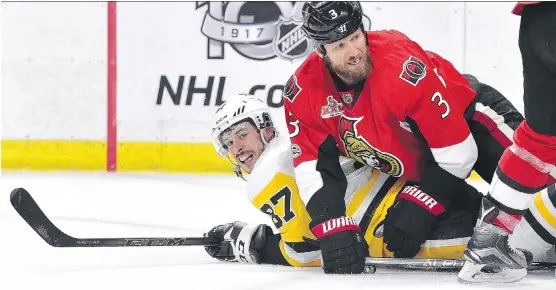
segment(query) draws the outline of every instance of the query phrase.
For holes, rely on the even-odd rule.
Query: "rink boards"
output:
[[[3,3],[2,32],[3,94],[2,113],[2,168],[10,170],[85,170],[190,172],[232,172],[227,160],[218,158],[210,141],[211,120],[216,108],[231,95],[242,92],[252,93],[267,103],[280,131],[287,134],[283,113],[281,95],[285,82],[312,49],[299,31],[301,2],[276,2],[254,3],[235,2],[133,3]],[[522,81],[517,37],[519,18],[510,14],[513,3],[401,3],[362,3],[367,28],[372,30],[395,29],[402,31],[427,49],[435,51],[453,62],[457,68],[495,86],[521,109]]]

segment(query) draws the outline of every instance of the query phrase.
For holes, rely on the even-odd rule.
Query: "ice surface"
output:
[[[531,273],[523,282],[507,285],[462,285],[457,282],[455,273],[430,273],[411,271],[378,269],[377,274],[352,276],[324,275],[320,268],[299,268],[264,265],[250,265],[222,262],[210,258],[201,247],[105,248],[53,248],[46,244],[16,213],[9,202],[9,194],[15,187],[24,187],[30,192],[39,205],[58,227],[68,234],[79,238],[102,237],[200,236],[215,225],[238,220],[254,223],[270,223],[267,217],[252,206],[243,191],[245,182],[233,176],[212,176],[175,174],[43,173],[3,173],[0,182],[0,290],[31,289],[79,290],[92,289],[191,289],[266,289],[312,289],[316,290],[339,289],[500,289],[556,289],[554,272]]]

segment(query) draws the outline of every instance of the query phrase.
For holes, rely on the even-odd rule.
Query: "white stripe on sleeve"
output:
[[[463,179],[467,177],[471,171],[478,157],[478,149],[473,136],[470,134],[463,142],[453,145],[441,148],[431,148],[432,153],[436,161],[439,165],[442,168],[453,175]]]

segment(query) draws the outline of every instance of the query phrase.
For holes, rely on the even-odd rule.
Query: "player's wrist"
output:
[[[319,239],[323,238],[330,235],[340,232],[347,231],[354,231],[361,232],[360,228],[351,217],[341,216],[339,217],[333,218],[320,223],[312,227],[311,229],[314,235]]]
[[[429,194],[414,186],[407,186],[399,193],[398,198],[401,200],[406,200],[416,205],[425,210],[434,216],[438,216],[446,211],[444,204],[439,196],[434,194]]]
[[[311,229],[322,223],[332,219],[342,217],[346,215],[346,209],[344,200],[338,200],[326,198],[313,198],[307,203],[306,208],[308,213],[311,218],[311,221],[309,225]]]

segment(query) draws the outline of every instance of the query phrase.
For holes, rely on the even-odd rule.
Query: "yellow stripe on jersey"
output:
[[[386,215],[387,211],[393,204],[398,194],[404,186],[405,182],[404,180],[400,179],[391,187],[380,203],[376,208],[368,228],[365,234],[365,239],[369,245],[369,255],[372,257],[386,257],[383,253],[384,244],[383,239],[378,237],[374,236],[375,229],[379,223],[383,221]]]
[[[550,211],[546,205],[543,199],[543,195],[547,193],[543,192],[542,192],[535,197],[534,202],[535,207],[538,211],[543,219],[551,226],[555,229],[556,229],[556,217]]]
[[[378,178],[382,174],[378,171],[373,169],[369,182],[364,186],[357,190],[354,194],[354,196],[347,206],[346,209],[346,215],[352,217],[359,208],[375,184]]]
[[[415,258],[420,259],[462,259],[464,251],[467,246],[467,242],[458,245],[452,246],[430,247],[422,247],[415,257]],[[391,253],[387,257],[394,257]]]

